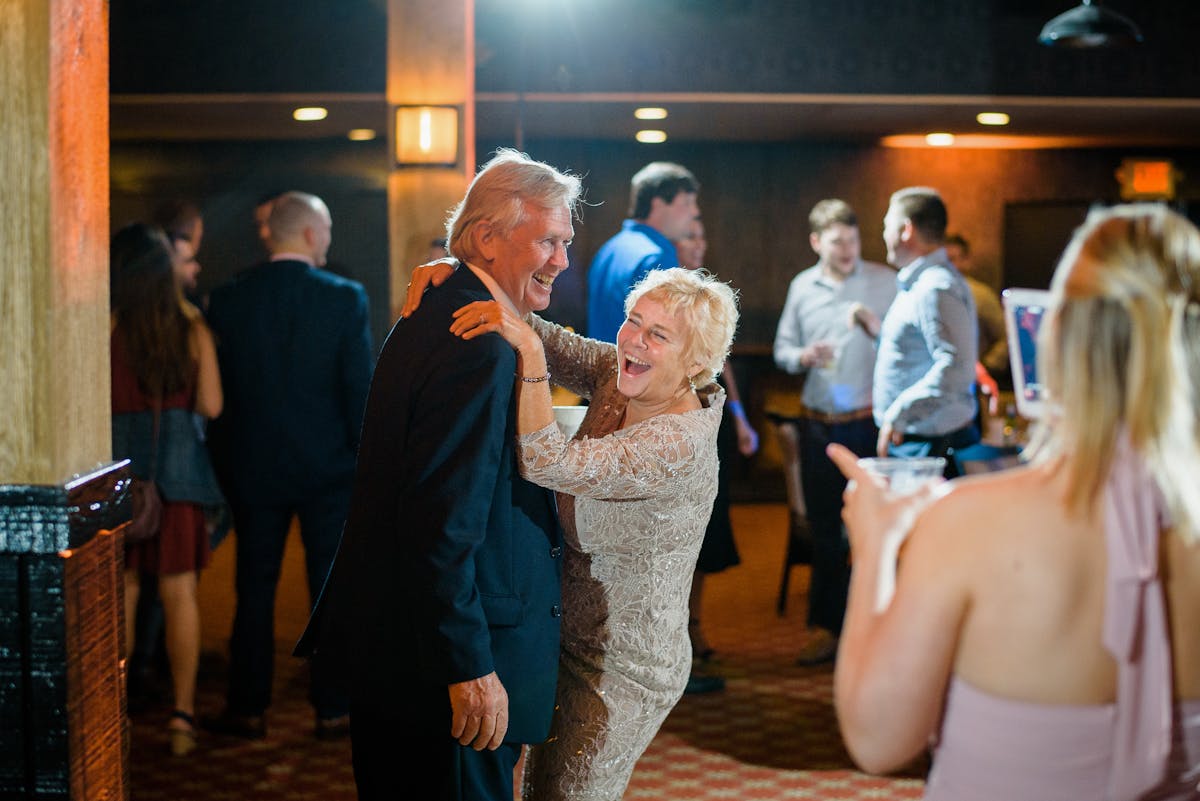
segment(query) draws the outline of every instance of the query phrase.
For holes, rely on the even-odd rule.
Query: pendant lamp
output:
[[[1042,45],[1083,49],[1127,46],[1143,42],[1143,37],[1137,26],[1129,19],[1115,12],[1105,9],[1092,0],[1082,0],[1082,4],[1053,18],[1044,25],[1038,38]]]

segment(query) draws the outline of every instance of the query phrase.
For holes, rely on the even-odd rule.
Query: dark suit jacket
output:
[[[337,559],[297,654],[312,654],[348,678],[353,701],[381,716],[396,716],[420,735],[448,736],[450,715],[447,685],[497,672],[509,695],[510,718],[507,742],[539,742],[547,736],[556,682],[559,641],[561,540],[551,494],[519,477],[515,447],[514,350],[494,333],[467,342],[449,333],[452,312],[468,302],[491,298],[480,279],[464,266],[440,288],[428,291],[418,312],[394,326],[378,360],[368,400],[351,510]]]
[[[209,429],[215,462],[228,491],[245,501],[287,503],[338,484],[348,486],[352,479],[364,406],[374,357],[368,320],[368,299],[361,285],[298,261],[276,261],[252,266],[212,293],[207,319],[214,332],[225,400],[224,411]]]

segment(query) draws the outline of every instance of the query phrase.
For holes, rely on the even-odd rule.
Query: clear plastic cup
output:
[[[886,479],[891,489],[896,493],[905,494],[915,491],[923,485],[942,476],[945,468],[945,459],[941,457],[873,457],[858,459],[858,464],[868,471]]]
[[[569,439],[573,437],[580,425],[588,409],[587,406],[579,405],[575,406],[553,406],[555,418],[560,430],[565,438]]]

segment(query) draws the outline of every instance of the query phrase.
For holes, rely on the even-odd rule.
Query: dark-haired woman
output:
[[[117,231],[111,243],[111,372],[114,455],[132,457],[134,473],[145,478],[153,466],[165,499],[159,536],[126,548],[125,589],[127,649],[133,646],[140,571],[156,575],[164,609],[167,651],[175,704],[168,725],[172,754],[183,756],[195,748],[194,701],[200,646],[200,628],[197,595],[198,572],[209,563],[209,541],[204,519],[203,494],[178,487],[200,484],[181,464],[180,454],[198,447],[193,415],[211,419],[220,413],[223,399],[212,334],[195,308],[183,300],[174,272],[173,251],[164,233],[150,225],[134,224]]]

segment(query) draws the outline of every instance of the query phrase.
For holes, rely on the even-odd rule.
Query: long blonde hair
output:
[[[1107,479],[1118,436],[1124,431],[1134,449],[1143,456],[1164,495],[1179,531],[1194,541],[1200,532],[1200,369],[1200,231],[1184,217],[1160,204],[1129,204],[1091,212],[1066,249],[1053,278],[1051,308],[1039,335],[1038,368],[1056,410],[1037,432],[1033,446],[1034,460],[1065,457],[1068,504],[1076,509],[1096,498]]]

